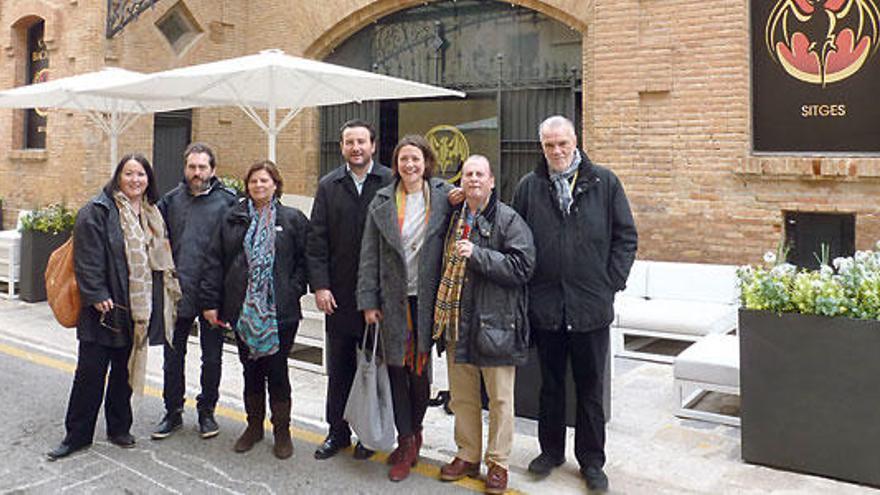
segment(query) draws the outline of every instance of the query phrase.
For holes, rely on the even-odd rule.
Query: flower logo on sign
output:
[[[828,84],[843,80],[856,73],[877,50],[880,33],[880,10],[875,0],[778,0],[769,15],[765,29],[765,44],[772,58],[790,75],[799,80],[824,87]]]

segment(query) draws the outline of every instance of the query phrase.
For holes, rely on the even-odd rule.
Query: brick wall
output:
[[[753,262],[782,239],[782,211],[790,210],[857,213],[857,249],[868,249],[880,236],[877,198],[880,191],[880,158],[756,155],[750,152],[748,2],[664,0],[518,0],[511,2],[543,12],[583,33],[584,115],[584,145],[594,160],[615,170],[626,185],[641,235],[640,258],[731,263]],[[0,6],[0,36],[5,48],[0,64],[0,86],[17,85],[18,64],[11,26],[25,14],[46,17],[53,78],[110,65],[152,71],[253,53],[266,48],[281,48],[292,54],[320,58],[365,25],[396,10],[423,3],[419,0],[327,0],[320,2],[209,0],[184,0],[203,33],[182,55],[174,52],[154,25],[176,2],[162,0],[111,40],[104,39],[105,2],[12,0]],[[61,199],[77,204],[93,194],[107,176],[108,145],[102,133],[77,112],[53,111],[49,119],[49,144],[46,153],[16,151],[13,145],[14,112],[0,109],[0,195],[5,198],[7,228],[17,209]],[[194,110],[193,137],[217,147],[220,173],[240,175],[251,162],[266,155],[266,136],[236,108]],[[278,138],[278,157],[288,193],[311,194],[316,184],[319,155],[317,110],[304,110]],[[144,116],[121,140],[120,151],[152,150],[152,118]]]

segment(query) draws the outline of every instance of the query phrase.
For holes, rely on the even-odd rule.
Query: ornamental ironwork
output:
[[[106,38],[111,38],[121,31],[126,25],[134,20],[145,10],[154,6],[159,0],[108,0],[107,15],[107,25]]]
[[[572,70],[577,71],[573,77],[580,80],[582,34],[537,12],[499,2],[487,2],[483,0],[445,0],[407,9],[378,20],[354,35],[328,57],[328,61],[398,77],[471,91],[476,89],[563,86],[571,86]]]

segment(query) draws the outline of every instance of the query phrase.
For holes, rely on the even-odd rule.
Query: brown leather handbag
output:
[[[45,274],[46,289],[48,302],[56,319],[63,327],[72,328],[77,325],[81,309],[81,299],[74,271],[74,242],[73,235],[50,255]]]

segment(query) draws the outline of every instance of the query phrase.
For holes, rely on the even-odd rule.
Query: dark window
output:
[[[202,31],[193,16],[182,2],[178,2],[175,6],[170,9],[163,17],[156,22],[156,25],[176,53],[180,54],[193,42]]]
[[[818,268],[823,251],[827,248],[829,262],[839,256],[852,256],[855,251],[855,214],[789,212],[785,212],[785,231],[786,245],[788,249],[787,261],[799,267],[814,269]]]
[[[49,61],[44,39],[44,21],[38,21],[27,29],[27,84],[39,83],[48,80]],[[24,128],[24,149],[44,149],[46,144],[46,131],[47,121],[45,109],[29,109],[25,111]]]
[[[187,32],[187,28],[185,24],[182,20],[179,15],[171,15],[163,22],[159,24],[159,28],[172,46],[176,44]]]

